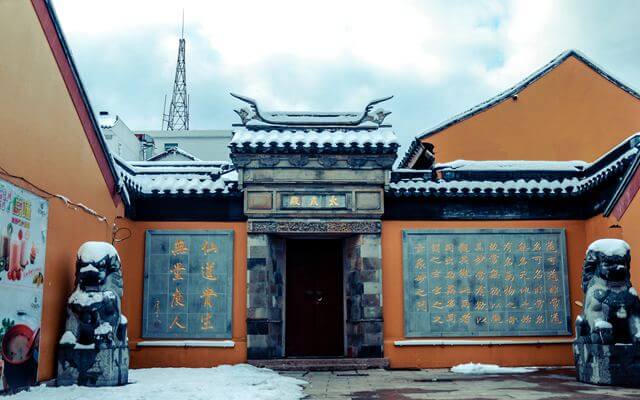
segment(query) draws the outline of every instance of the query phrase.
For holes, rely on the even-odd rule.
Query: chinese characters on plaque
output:
[[[409,337],[450,336],[570,335],[570,313],[564,231],[555,229],[539,229],[535,230],[409,230],[403,232],[403,263],[405,302],[405,335]]]
[[[348,207],[347,193],[296,193],[294,194],[282,194],[282,208],[287,209],[343,209]]]
[[[231,319],[233,268],[233,232],[224,230],[198,231],[147,231],[145,262],[145,284],[143,320],[143,338],[231,338]]]

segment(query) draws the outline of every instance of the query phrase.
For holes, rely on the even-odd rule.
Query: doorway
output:
[[[286,244],[286,322],[285,353],[287,357],[335,357],[344,355],[343,280],[342,241],[330,239],[294,240],[289,239]]]

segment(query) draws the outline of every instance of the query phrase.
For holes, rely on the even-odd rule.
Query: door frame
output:
[[[346,268],[345,253],[345,238],[343,235],[337,236],[330,235],[325,237],[320,235],[311,237],[305,235],[300,237],[294,236],[288,236],[284,237],[285,241],[282,259],[283,265],[282,269],[283,273],[283,284],[282,337],[283,358],[297,358],[287,355],[287,309],[288,305],[287,286],[288,279],[287,266],[287,261],[288,247],[291,240],[334,240],[340,243],[341,256],[340,261],[340,267],[342,271],[342,325],[343,346],[342,350],[342,354],[336,357],[347,357],[347,314],[346,287],[347,277],[345,273]],[[311,356],[308,358],[326,358],[321,356]]]

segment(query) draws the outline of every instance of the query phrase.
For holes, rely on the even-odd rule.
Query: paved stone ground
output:
[[[440,369],[407,371],[403,370],[389,371],[379,369],[375,370],[330,372],[286,372],[282,374],[299,378],[310,382],[305,391],[307,399],[404,400],[410,399],[449,400],[539,400],[559,400],[570,399],[591,400],[624,399],[640,399],[640,389],[593,386],[574,381],[575,372],[571,369],[544,370],[527,374],[491,375],[459,375]]]

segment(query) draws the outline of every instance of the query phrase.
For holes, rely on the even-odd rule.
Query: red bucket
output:
[[[5,334],[3,338],[1,347],[3,360],[9,364],[18,365],[27,361],[31,358],[38,331],[34,332],[29,326],[22,324],[18,324],[11,327]]]

